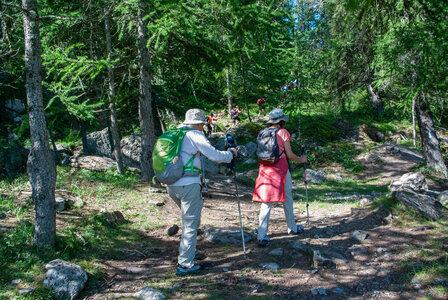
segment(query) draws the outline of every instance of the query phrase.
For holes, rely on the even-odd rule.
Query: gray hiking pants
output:
[[[201,212],[203,205],[203,203],[200,184],[197,183],[184,186],[167,186],[168,193],[173,200],[180,209],[182,216],[182,234],[179,249],[178,264],[189,268],[193,266],[197,240],[197,230],[200,224]]]
[[[285,188],[284,186],[285,198],[286,198],[283,206],[287,224],[288,229],[288,233],[293,232],[297,232],[297,225],[295,222],[294,211],[293,207],[292,186],[292,180],[290,172],[288,170],[285,181]],[[269,223],[270,214],[273,203],[266,203],[262,202],[261,205],[259,217],[258,237],[256,238],[259,240],[269,240],[269,237],[267,236]]]

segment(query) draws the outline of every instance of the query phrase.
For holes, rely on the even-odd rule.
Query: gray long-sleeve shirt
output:
[[[191,129],[193,130],[188,131],[183,139],[180,154],[180,158],[184,166],[195,155],[193,163],[195,168],[201,169],[201,163],[200,156],[197,154],[200,153],[209,159],[216,162],[220,162],[227,163],[231,162],[233,158],[233,154],[231,150],[225,151],[220,151],[216,149],[211,145],[209,140],[205,136],[201,131]],[[184,176],[171,185],[174,186],[183,186],[195,183],[201,183],[199,176]]]

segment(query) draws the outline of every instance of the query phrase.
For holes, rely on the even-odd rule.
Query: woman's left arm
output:
[[[306,163],[307,161],[307,157],[304,155],[300,157],[299,157],[292,152],[290,141],[286,141],[284,144],[285,153],[286,153],[288,159],[300,163]]]

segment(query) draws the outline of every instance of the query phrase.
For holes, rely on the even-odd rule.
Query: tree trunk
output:
[[[245,71],[246,71],[243,64],[242,59],[241,61],[242,81],[243,81],[243,96],[245,100],[245,107],[247,112],[248,118],[248,120],[251,124],[251,118],[248,103],[247,89],[246,80],[246,75]]]
[[[31,142],[31,148],[27,163],[28,171],[32,188],[32,197],[35,207],[35,220],[33,234],[33,244],[45,247],[54,247],[56,234],[55,195],[56,171],[55,163],[52,157],[49,146],[49,141],[46,129],[46,123],[42,95],[41,64],[41,51],[37,4],[37,0],[23,0],[22,5],[24,12],[23,20],[24,24],[25,56],[26,82],[26,90],[29,113],[29,119]]]
[[[79,121],[79,125],[82,142],[83,152],[86,157],[87,155],[88,157],[89,153],[87,145],[87,134],[86,130],[85,121],[81,119]]]
[[[152,88],[151,84],[150,63],[150,58],[147,46],[148,37],[147,36],[147,21],[143,19],[143,14],[145,10],[143,2],[139,1],[138,24],[138,42],[140,66],[140,86],[139,109],[139,115],[141,131],[141,155],[140,159],[141,167],[141,176],[143,181],[150,181],[154,174],[152,167],[152,152],[156,139],[154,127],[154,120],[152,108],[152,97],[151,92]]]
[[[415,113],[416,97],[414,97],[412,101],[412,114],[413,132],[413,144],[415,148],[416,146],[417,133],[416,128],[416,118]]]
[[[228,115],[231,116],[231,111],[233,106],[233,102],[231,96],[231,89],[230,74],[229,69],[226,69],[226,83],[227,91],[226,91],[228,103]]]
[[[117,119],[117,116],[115,104],[114,74],[114,70],[112,66],[109,66],[108,69],[109,93],[109,103],[111,126],[111,131],[113,143],[113,155],[116,161],[117,169],[120,174],[124,174],[124,169],[122,159],[121,148],[120,141],[121,141]],[[109,20],[106,16],[105,21],[106,47],[108,58],[110,62],[112,59],[112,53],[111,44],[110,27]]]
[[[421,136],[423,150],[428,167],[440,173],[447,178],[448,176],[448,171],[443,158],[438,137],[435,128],[433,121],[432,114],[428,103],[426,99],[424,93],[418,95],[416,101],[416,114]]]
[[[368,83],[367,85],[367,89],[371,98],[373,106],[376,111],[378,115],[378,116],[382,116],[384,113],[384,105],[381,99],[377,93],[376,93],[371,84],[372,83]]]

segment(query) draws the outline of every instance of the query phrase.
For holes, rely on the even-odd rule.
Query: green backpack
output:
[[[190,128],[186,127],[179,128],[171,129],[162,134],[157,140],[153,150],[152,158],[153,162],[153,168],[155,173],[155,177],[160,182],[169,185],[175,182],[183,176],[184,171],[190,170],[193,176],[198,169],[193,167],[194,155],[184,167],[179,156],[183,139],[187,131],[191,130]]]

